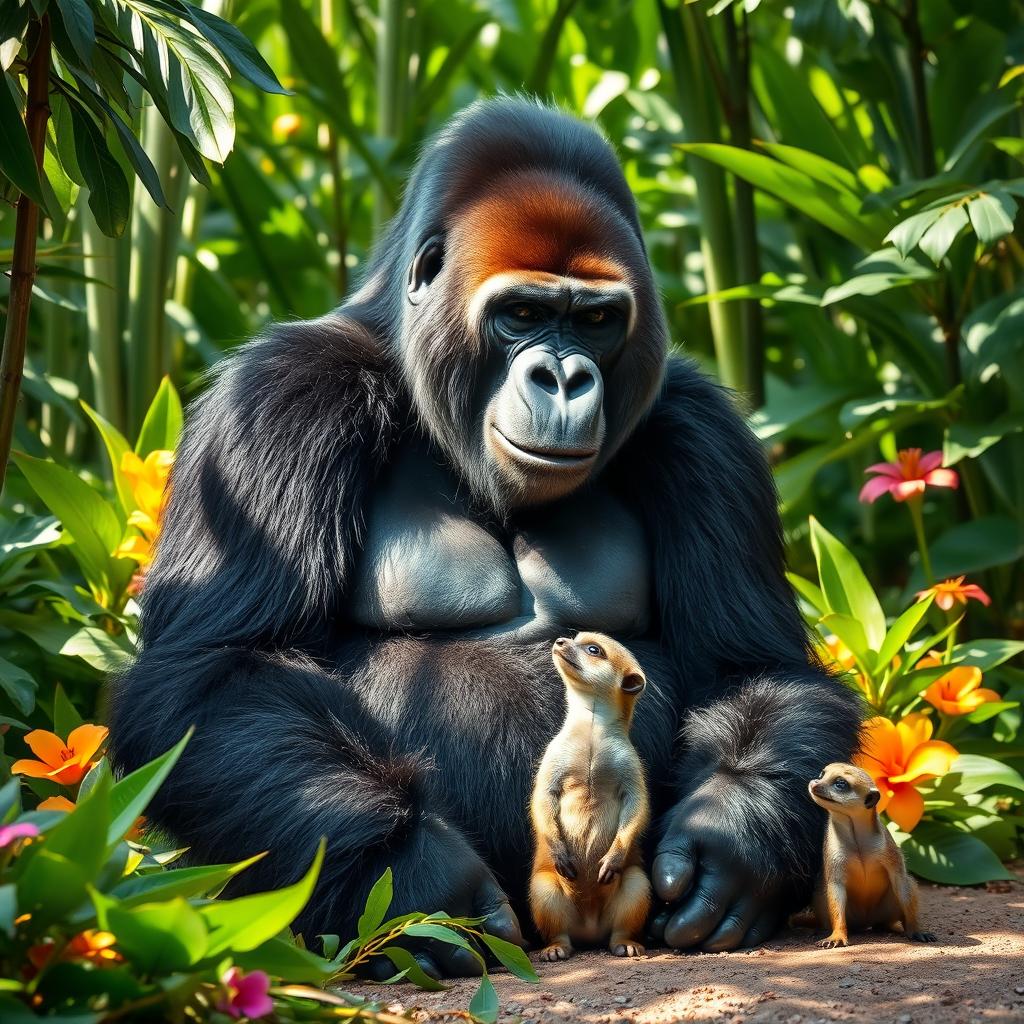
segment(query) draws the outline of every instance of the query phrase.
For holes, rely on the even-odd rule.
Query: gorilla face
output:
[[[532,171],[502,178],[448,216],[445,226],[422,241],[409,267],[403,355],[416,406],[429,432],[445,448],[475,493],[499,510],[552,501],[579,488],[601,468],[624,441],[653,398],[661,376],[665,347],[664,332],[641,243],[615,208],[580,183]]]

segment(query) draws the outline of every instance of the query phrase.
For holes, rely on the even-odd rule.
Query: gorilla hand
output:
[[[652,883],[656,896],[668,905],[655,912],[649,927],[656,940],[677,949],[699,947],[705,951],[717,952],[761,944],[772,935],[782,920],[785,904],[781,882],[767,883],[745,854],[743,830],[732,828],[728,797],[720,793],[717,799],[710,799],[704,791],[683,799],[666,815],[652,867]]]
[[[388,916],[396,916],[413,911],[432,912],[444,910],[449,916],[484,918],[480,928],[495,936],[525,948],[520,925],[507,897],[486,864],[458,830],[434,817],[425,824],[414,842],[396,858],[394,869],[395,896]],[[426,973],[434,978],[478,976],[483,972],[480,961],[468,950],[436,940],[410,938],[398,943],[410,951]],[[368,970],[374,980],[382,981],[394,975],[396,969],[385,956],[370,960]],[[473,944],[480,955],[486,952]]]

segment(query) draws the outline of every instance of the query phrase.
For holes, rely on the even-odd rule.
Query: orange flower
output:
[[[826,661],[834,664],[844,671],[853,669],[855,662],[855,656],[840,638],[830,634],[824,638],[823,644],[824,646],[823,655]]]
[[[74,810],[76,805],[71,800],[64,796],[52,796],[40,802],[37,807],[37,810],[49,810],[65,812],[70,812]]]
[[[872,503],[884,494],[891,494],[896,502],[900,502],[923,494],[927,486],[957,488],[959,482],[957,473],[950,469],[940,468],[943,456],[941,451],[934,451],[923,455],[920,447],[899,450],[896,463],[883,462],[868,467],[864,472],[878,474],[862,486],[859,498],[861,502]]]
[[[955,716],[970,713],[986,702],[1000,701],[1001,697],[996,691],[979,687],[983,678],[982,671],[975,666],[952,665],[948,672],[938,678],[922,693],[922,697],[944,714]],[[917,668],[937,667],[942,664],[941,657],[932,652],[918,662]]]
[[[95,756],[108,736],[108,728],[91,724],[83,724],[72,731],[66,744],[54,733],[43,730],[34,730],[26,735],[25,741],[39,760],[23,759],[16,761],[11,768],[11,774],[23,774],[33,778],[49,779],[62,785],[77,785],[96,761]]]
[[[144,460],[132,451],[124,453],[120,468],[130,485],[137,507],[128,517],[128,524],[138,529],[140,535],[129,537],[122,541],[114,553],[118,557],[130,558],[144,567],[151,562],[155,545],[160,529],[163,511],[168,491],[168,481],[175,454],[167,450],[155,450],[147,455]]]
[[[991,605],[991,599],[980,587],[974,584],[964,584],[965,575],[954,579],[948,579],[931,587],[917,593],[916,598],[920,601],[929,594],[935,594],[935,604],[944,611],[949,611],[956,602],[966,605],[968,598],[976,599],[986,606]]]
[[[116,943],[116,937],[110,932],[93,929],[89,929],[74,936],[61,950],[58,959],[62,961],[86,961],[99,966],[107,966],[117,963],[123,962],[123,956],[111,947]],[[57,946],[51,938],[30,948],[26,954],[36,973],[49,963]]]
[[[949,743],[931,739],[933,723],[922,713],[911,713],[895,724],[884,717],[874,717],[865,722],[861,751],[853,761],[871,775],[881,794],[877,810],[887,812],[890,818],[905,832],[913,831],[924,812],[924,800],[915,787],[926,781],[946,774],[959,754]]]

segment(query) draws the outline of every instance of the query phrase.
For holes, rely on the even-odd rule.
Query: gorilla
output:
[[[630,191],[610,145],[591,126],[524,99],[477,102],[429,143],[357,292],[320,320],[279,324],[223,361],[211,387],[192,405],[176,462],[157,556],[143,586],[140,657],[112,689],[111,726],[118,768],[127,771],[162,753],[194,723],[195,735],[150,809],[154,819],[205,863],[270,853],[237,881],[234,893],[293,882],[325,835],[328,853],[314,896],[295,926],[307,934],[351,934],[369,888],[388,865],[394,872],[396,914],[415,909],[484,916],[491,932],[516,942],[529,935],[525,898],[531,860],[528,807],[533,771],[564,716],[563,690],[550,658],[554,638],[581,629],[611,633],[634,651],[649,681],[632,733],[648,774],[655,820],[646,850],[658,906],[650,925],[655,940],[676,948],[727,950],[763,942],[809,890],[820,856],[823,813],[805,795],[806,780],[855,749],[860,714],[852,695],[817,662],[787,581],[776,497],[766,460],[727,392],[667,350],[667,330]],[[423,945],[416,953],[435,977],[473,970],[466,952]]]

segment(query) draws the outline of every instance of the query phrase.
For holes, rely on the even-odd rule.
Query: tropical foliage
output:
[[[318,316],[357,283],[375,233],[390,215],[422,138],[470,101],[499,90],[536,92],[599,124],[616,146],[634,192],[675,339],[738,392],[775,467],[795,587],[827,659],[869,706],[862,762],[882,788],[885,812],[913,870],[928,879],[969,884],[1002,877],[1024,834],[1020,701],[1024,690],[1024,261],[1020,209],[1024,196],[1024,9],[956,0],[697,0],[444,0],[411,4],[377,0],[11,0],[0,7],[0,265],[5,338],[0,390],[0,465],[13,447],[0,514],[0,757],[24,781],[4,788],[0,934],[7,1005],[110,1015],[133,1000],[165,998],[183,1013],[255,1014],[271,998],[280,1016],[356,1012],[277,984],[321,982],[369,945],[325,945],[322,957],[276,939],[280,961],[254,955],[261,942],[243,949],[228,930],[211,948],[213,897],[238,865],[187,882],[155,839],[125,838],[152,792],[111,780],[100,755],[104,678],[133,655],[138,607],[187,398],[226,351],[273,318]],[[151,964],[148,941],[181,924],[180,962]],[[89,832],[89,864],[69,863],[62,850]],[[493,1000],[485,985],[473,1011],[486,1020]],[[52,995],[65,977],[71,1004],[57,1006]]]

